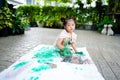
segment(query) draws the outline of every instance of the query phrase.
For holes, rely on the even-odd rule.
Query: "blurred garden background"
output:
[[[56,28],[60,29],[62,28],[62,24],[60,19],[64,17],[71,16],[75,18],[76,20],[76,29],[95,30],[99,32],[101,32],[105,24],[111,24],[113,25],[112,30],[113,30],[115,34],[120,34],[120,0],[0,0],[0,36],[4,36],[15,35],[24,34],[24,31],[30,28],[31,27],[39,27],[52,28]]]

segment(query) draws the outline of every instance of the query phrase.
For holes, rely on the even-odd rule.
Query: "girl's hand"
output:
[[[81,54],[79,55],[84,56],[86,55],[82,52],[75,52],[75,54]]]
[[[65,48],[61,49],[61,55],[64,57],[71,57],[72,55],[72,54],[69,48],[63,47]]]

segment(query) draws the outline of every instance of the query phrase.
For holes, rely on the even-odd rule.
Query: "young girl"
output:
[[[60,54],[63,58],[63,61],[68,62],[81,64],[84,63],[89,63],[89,60],[84,57],[85,56],[82,52],[78,52],[77,48],[76,47],[76,40],[77,36],[74,32],[76,24],[75,25],[75,20],[73,18],[69,17],[67,18],[62,18],[61,20],[63,23],[64,30],[61,32],[56,42],[56,46],[60,49]]]
[[[65,71],[67,67],[64,67],[64,65],[58,65],[60,64],[64,64],[63,62],[77,63],[78,64],[89,63],[89,61],[85,56],[84,52],[79,52],[76,47],[75,44],[77,35],[73,32],[75,28],[75,23],[74,19],[70,18],[65,18],[67,19],[62,19],[64,28],[65,30],[62,31],[57,39],[56,44],[57,45],[40,45],[33,50],[29,53],[25,55],[22,57],[12,65],[0,73],[0,80],[47,80],[45,79],[43,79],[47,77],[42,74],[48,70],[55,70],[59,71],[63,70],[58,68],[63,68]],[[55,79],[51,79],[47,78],[47,79],[52,80],[57,80]],[[53,72],[52,77],[54,75],[56,75]],[[62,60],[61,62],[61,58],[62,56]],[[68,66],[71,65],[70,63]],[[62,77],[61,80],[63,79]],[[56,71],[52,71],[54,72]],[[67,73],[69,73],[68,71]],[[68,80],[67,78],[66,80]]]

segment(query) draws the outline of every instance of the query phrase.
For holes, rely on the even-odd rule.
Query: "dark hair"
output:
[[[63,18],[62,16],[61,20],[63,24],[64,27],[67,23],[67,21],[71,19],[76,23],[74,18],[70,17]]]

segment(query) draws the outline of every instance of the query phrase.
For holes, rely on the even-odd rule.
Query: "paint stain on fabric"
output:
[[[30,77],[30,79],[28,80],[39,80],[39,77]]]
[[[80,54],[82,56],[86,56],[85,53],[81,52],[75,52],[76,54]]]
[[[76,70],[78,70],[78,67],[75,67]]]
[[[41,63],[52,62],[53,62],[53,59],[40,59],[36,62]]]
[[[14,66],[14,69],[17,69],[27,64],[29,62],[21,62],[19,63]]]
[[[81,67],[79,70],[83,70]]]
[[[83,70],[83,68],[81,68],[75,67],[76,70]]]
[[[32,71],[35,72],[40,72],[42,70],[46,70],[52,68],[48,65],[40,65],[42,66],[32,68]]]
[[[37,51],[35,55],[32,57],[35,58],[39,59],[46,58],[47,59],[53,57],[54,58],[59,56],[59,49],[58,49],[55,47],[43,47],[38,51]]]

